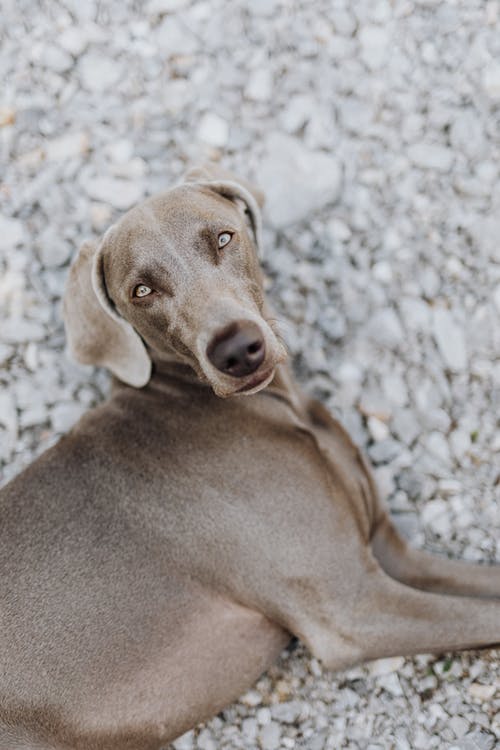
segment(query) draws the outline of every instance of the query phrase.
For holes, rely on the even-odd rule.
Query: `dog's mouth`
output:
[[[247,394],[254,393],[268,385],[274,377],[275,369],[276,368],[272,367],[263,371],[263,372],[254,374],[243,386],[234,391],[234,395],[241,394]]]

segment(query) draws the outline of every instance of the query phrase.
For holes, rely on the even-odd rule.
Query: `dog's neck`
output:
[[[180,392],[186,392],[186,388],[206,392],[207,399],[218,398],[213,392],[209,383],[201,379],[191,366],[173,357],[159,356],[151,351],[153,365],[151,379],[147,387],[155,390],[159,394],[179,389]],[[264,390],[269,390],[287,400],[295,409],[299,408],[302,401],[299,390],[287,365],[279,364],[276,369],[275,376],[271,382]],[[113,379],[113,393],[125,386],[120,381]],[[240,396],[237,398],[252,398],[252,396]]]

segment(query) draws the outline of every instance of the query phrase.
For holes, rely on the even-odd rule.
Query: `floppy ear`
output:
[[[264,195],[261,190],[247,181],[234,176],[233,174],[217,165],[205,165],[191,169],[187,172],[184,178],[186,182],[194,182],[202,186],[207,187],[242,207],[250,226],[259,255],[262,255],[262,242],[261,238],[262,224],[260,209],[264,204]]]
[[[63,313],[70,352],[76,360],[82,363],[106,367],[118,378],[126,384],[137,387],[142,387],[149,381],[151,373],[151,362],[141,339],[130,324],[115,311],[107,295],[103,270],[102,243],[86,242],[82,246],[70,269],[63,301]]]

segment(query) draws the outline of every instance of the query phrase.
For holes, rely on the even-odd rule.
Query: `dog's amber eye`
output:
[[[133,296],[135,297],[139,297],[139,298],[147,296],[152,293],[152,289],[147,286],[143,284],[139,284],[141,285],[136,286],[133,292]]]
[[[218,237],[218,247],[221,248],[225,247],[230,242],[232,238],[232,234],[228,232],[222,232]]]

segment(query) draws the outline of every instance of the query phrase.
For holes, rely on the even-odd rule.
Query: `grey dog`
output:
[[[379,496],[366,460],[338,422],[320,404],[301,393],[284,364],[285,352],[264,299],[259,261],[261,195],[256,188],[214,167],[192,171],[183,183],[129,211],[99,242],[84,244],[71,268],[64,306],[69,345],[78,360],[106,367],[115,375],[110,400],[86,414],[72,431],[0,492],[0,750],[154,750],[216,712],[240,695],[271,664],[294,633],[328,668],[337,669],[376,657],[491,645],[500,643],[500,567],[453,562],[410,547],[397,533]]]

